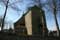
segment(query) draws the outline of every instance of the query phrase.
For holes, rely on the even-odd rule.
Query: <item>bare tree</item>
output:
[[[7,0],[6,7],[4,15],[2,22],[2,26],[1,29],[2,31],[4,26],[5,20],[5,19],[8,7],[9,0]]]
[[[58,34],[57,32],[58,37],[59,35],[59,27],[57,19],[57,11],[56,0],[53,0],[53,2],[54,8],[53,6],[54,14],[53,12],[55,21],[56,24]]]
[[[20,3],[24,1],[22,0],[18,0],[12,3],[9,3],[9,5],[7,5],[13,9],[13,10],[17,11],[21,11],[17,6],[16,8],[15,4],[20,2]],[[6,1],[8,0],[0,0],[6,7]],[[13,5],[13,6],[12,7],[12,5]]]
[[[0,2],[2,2],[5,6],[6,7],[4,15],[2,21],[2,25],[1,29],[2,31],[4,26],[5,20],[5,19],[7,12],[8,7],[12,7],[11,8],[17,11],[22,11],[20,9],[14,6],[11,6],[18,2],[22,2],[18,0],[18,1],[11,3],[10,4],[9,1],[10,0],[0,0]],[[9,4],[8,6],[8,2],[9,3]]]

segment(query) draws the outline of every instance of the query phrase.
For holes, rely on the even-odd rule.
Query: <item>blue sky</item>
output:
[[[54,30],[56,30],[56,24],[55,24],[54,15],[53,15],[53,9],[52,8],[53,8],[53,3],[52,3],[52,0],[49,0],[47,1],[45,0],[44,2],[41,2],[43,4],[45,3],[45,6],[43,6],[43,10],[45,10],[45,15],[46,15],[47,28],[52,31]],[[60,29],[60,21],[59,21],[60,20],[60,11],[57,11],[57,20],[58,20],[59,28]],[[59,8],[58,8],[60,3],[59,0],[57,0],[56,4],[57,3],[57,8],[58,8],[57,10],[58,10]],[[49,1],[49,3],[48,2]],[[49,3],[51,3],[49,4]],[[48,3],[48,4],[47,3]]]
[[[26,13],[29,7],[33,7],[36,3],[38,5],[39,0],[38,2],[37,0],[37,3],[33,1],[35,0],[15,0],[17,1],[13,0],[9,0],[9,6],[7,12],[7,14],[5,20],[8,20],[5,22],[10,23],[11,23],[11,20],[13,24],[14,23],[20,19],[22,17],[23,13]],[[52,6],[53,8],[52,1],[53,0],[40,0],[41,5],[42,3],[42,8],[45,12],[46,17],[47,27],[48,29],[54,31],[52,30],[56,30],[56,27],[54,18],[53,11]],[[5,11],[5,7],[4,3],[1,2],[1,0],[0,1],[0,16],[4,16],[3,15]],[[59,11],[57,11],[57,17],[59,25],[59,29],[60,27],[60,20],[59,22],[60,18],[60,11]],[[58,7],[59,7],[58,3],[59,5],[59,0],[57,3],[57,6],[58,10],[60,9]],[[7,2],[5,2],[5,3],[6,3]],[[48,3],[50,4],[47,4]],[[44,4],[46,5],[43,5]],[[4,1],[5,1],[5,0],[4,0]]]

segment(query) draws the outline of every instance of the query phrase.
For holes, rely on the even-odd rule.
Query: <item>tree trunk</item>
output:
[[[4,24],[5,19],[7,11],[9,0],[8,0],[6,4],[6,7],[4,15],[2,22],[2,25],[1,30],[3,30]]]
[[[59,27],[56,14],[57,14],[56,11],[57,11],[56,8],[56,1],[53,1],[54,9],[53,7],[54,13],[53,12],[54,16],[54,17],[57,29],[57,36],[59,36]]]

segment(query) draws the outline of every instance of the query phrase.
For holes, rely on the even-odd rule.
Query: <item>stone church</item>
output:
[[[20,19],[14,24],[15,26],[15,30],[16,34],[21,35],[26,35],[33,36],[37,36],[38,35],[43,36],[47,35],[48,31],[46,24],[46,21],[44,11],[40,8],[36,6],[29,8],[29,11],[22,16],[21,19]]]

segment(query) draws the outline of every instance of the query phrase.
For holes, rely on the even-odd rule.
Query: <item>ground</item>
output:
[[[19,35],[21,36],[14,34],[16,33],[12,33],[4,32],[0,32],[0,40],[59,40],[59,37],[46,37],[34,36],[23,36]]]

